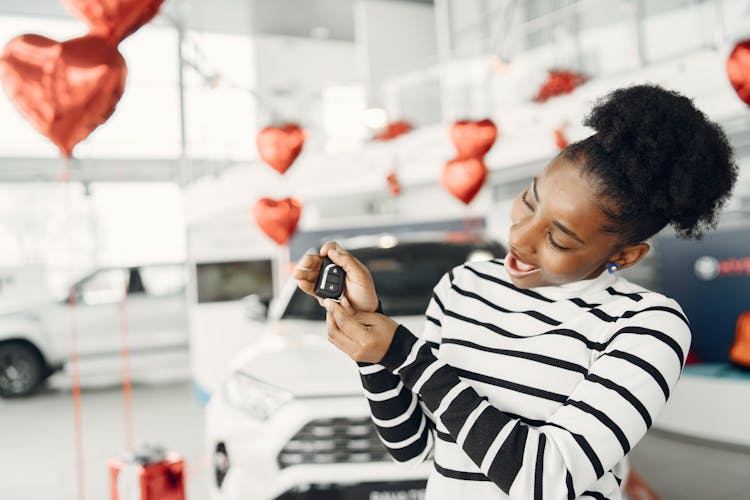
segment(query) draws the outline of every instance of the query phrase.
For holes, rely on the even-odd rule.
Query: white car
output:
[[[81,377],[119,376],[122,370],[123,325],[126,329],[130,353],[131,368],[135,374],[150,367],[162,369],[166,359],[186,364],[189,358],[185,293],[186,275],[185,265],[181,263],[100,268],[73,284],[71,297],[54,300],[42,298],[33,303],[18,304],[13,309],[0,311],[0,397],[17,397],[32,394],[55,370],[68,368],[72,355],[71,340],[74,331]]]
[[[215,461],[210,494],[216,500],[369,499],[423,499],[430,463],[408,468],[395,463],[381,443],[371,423],[368,405],[362,391],[355,363],[328,342],[324,312],[315,299],[304,294],[291,279],[282,294],[272,303],[265,334],[233,359],[221,389],[215,392],[208,404],[206,437]],[[384,312],[415,331],[421,331],[424,313],[434,286],[446,271],[469,260],[489,259],[506,255],[503,247],[496,242],[474,239],[400,238],[389,236],[341,241],[344,247],[364,263],[372,272]]]

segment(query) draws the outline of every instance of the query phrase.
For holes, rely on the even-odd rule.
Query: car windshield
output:
[[[354,250],[350,252],[366,265],[372,274],[384,312],[390,316],[421,315],[425,312],[434,287],[442,276],[451,269],[481,254],[485,260],[504,256],[504,249],[496,242],[468,242],[457,243],[434,243],[403,243],[391,248],[382,248],[376,247]],[[325,320],[325,311],[315,299],[296,289],[282,317],[288,319]]]

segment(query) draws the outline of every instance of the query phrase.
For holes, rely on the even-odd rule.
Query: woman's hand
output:
[[[378,305],[378,300],[373,280],[367,267],[347,252],[335,242],[327,242],[322,247],[319,255],[309,254],[304,256],[299,262],[293,273],[293,278],[297,280],[299,288],[309,295],[316,297],[321,305],[323,300],[314,294],[315,286],[324,257],[328,256],[334,263],[342,267],[346,274],[344,286],[344,295],[354,309],[365,312],[372,312],[376,310]]]
[[[331,342],[355,361],[377,363],[382,360],[389,348],[399,323],[386,316],[378,313],[359,312],[343,306],[330,299],[324,299],[323,304],[327,311],[326,319],[328,328],[328,337]]]

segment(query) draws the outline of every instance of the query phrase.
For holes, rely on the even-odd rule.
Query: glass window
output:
[[[434,287],[442,276],[452,268],[476,257],[494,258],[504,256],[505,250],[498,244],[493,242],[477,243],[461,243],[409,243],[390,248],[371,248],[352,250],[352,254],[365,264],[372,274],[384,312],[390,316],[421,315],[425,312]],[[297,289],[282,317],[292,319],[325,320],[325,312],[314,298]]]
[[[86,304],[92,305],[116,303],[122,300],[125,294],[127,283],[127,270],[123,269],[107,269],[99,271],[82,281],[77,288],[80,295],[81,300]]]
[[[185,270],[183,265],[160,265],[156,266],[146,266],[139,269],[140,276],[145,293],[152,296],[163,296],[179,294],[183,292],[185,284]]]
[[[197,294],[199,303],[239,300],[249,295],[256,294],[264,300],[269,300],[273,294],[272,269],[271,260],[265,260],[210,263],[197,263]]]

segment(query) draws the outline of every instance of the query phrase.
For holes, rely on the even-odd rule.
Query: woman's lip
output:
[[[522,271],[517,267],[517,263],[520,259],[517,258],[513,253],[514,252],[509,252],[506,258],[505,262],[505,266],[506,270],[511,277],[517,279],[524,278],[528,276],[537,272],[541,271],[541,268],[535,266],[534,268],[526,271]]]

